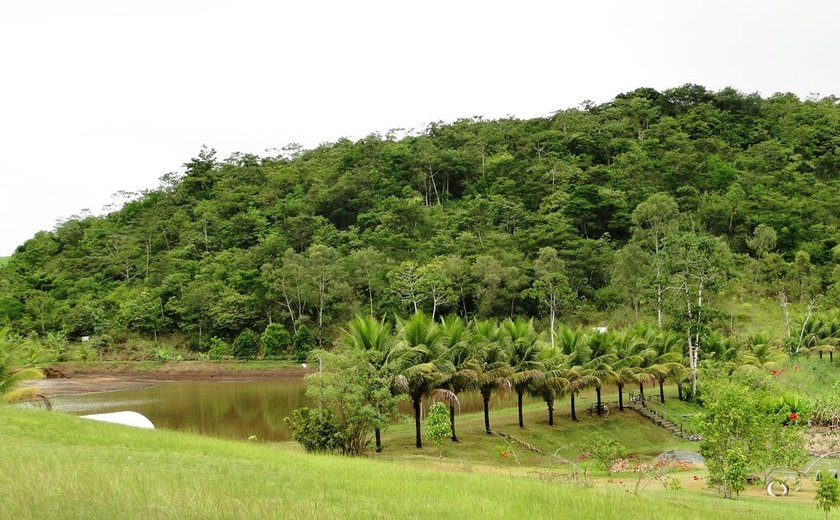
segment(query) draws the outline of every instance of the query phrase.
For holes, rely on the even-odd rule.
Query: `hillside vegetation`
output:
[[[319,341],[328,342],[353,313],[400,314],[422,310],[437,316],[454,312],[466,317],[535,316],[548,328],[556,321],[625,324],[644,318],[685,331],[692,321],[737,333],[741,324],[724,302],[753,303],[769,299],[781,303],[776,330],[792,336],[788,304],[800,309],[824,296],[836,302],[840,199],[840,107],[834,97],[802,100],[788,93],[769,97],[690,85],[663,91],[642,88],[600,105],[588,103],[543,118],[490,120],[478,118],[431,124],[420,133],[395,131],[354,141],[343,139],[308,151],[292,145],[275,156],[233,155],[223,160],[207,148],[185,164],[185,173],[164,175],[160,186],[137,195],[121,209],[103,217],[75,216],[23,243],[0,271],[0,322],[22,334],[60,332],[73,336],[100,336],[104,345],[134,335],[184,334],[196,349],[208,349],[210,336],[231,340],[247,328],[261,332],[269,322],[282,324],[294,336],[305,324]],[[685,308],[702,296],[703,317]]]

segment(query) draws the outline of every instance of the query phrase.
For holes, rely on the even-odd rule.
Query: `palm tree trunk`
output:
[[[422,397],[418,396],[416,397],[412,397],[412,401],[414,409],[415,418],[416,438],[416,448],[422,448],[421,429],[420,415],[421,407],[421,403]]]
[[[376,450],[377,454],[382,452],[381,437],[381,430],[379,427],[375,427],[375,438]]]
[[[624,384],[622,383],[618,383],[617,385],[618,389],[619,411],[623,411],[623,390]]]
[[[597,415],[600,416],[602,415],[602,406],[601,391],[601,387],[602,386],[598,385],[596,386],[597,406],[596,404]]]
[[[664,379],[659,378],[659,383],[660,399],[661,403],[665,403],[664,384]]]
[[[449,406],[450,416],[451,440],[454,442],[459,442],[455,430],[455,411],[454,404],[450,402]]]
[[[678,393],[678,398],[681,402],[683,399],[683,394],[682,389],[681,382],[677,381]]]
[[[831,349],[829,352],[829,360],[832,364],[833,362],[833,352]]]
[[[518,410],[519,427],[524,429],[523,412],[523,396],[524,390],[517,390]]]
[[[490,428],[489,415],[489,403],[491,395],[491,391],[486,391],[482,389],[481,394],[482,394],[484,413],[484,417],[485,429],[487,434],[493,434]]]
[[[554,402],[553,398],[545,400],[547,404],[548,410],[548,414],[549,426],[553,426],[554,424],[554,413],[553,415],[554,410],[553,406]]]
[[[646,407],[644,395],[644,383],[640,381],[639,385],[640,397],[640,402],[642,407]],[[419,437],[419,432],[418,435]]]
[[[575,394],[573,390],[570,395],[570,400],[571,418],[574,422],[578,420],[576,415],[575,406]]]

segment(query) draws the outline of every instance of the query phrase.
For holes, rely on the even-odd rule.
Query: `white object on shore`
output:
[[[129,426],[146,429],[155,429],[154,424],[147,418],[143,415],[139,413],[131,411],[122,411],[118,412],[86,415],[80,416],[81,418]]]

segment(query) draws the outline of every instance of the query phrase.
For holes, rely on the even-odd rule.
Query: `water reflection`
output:
[[[77,414],[104,413],[123,410],[137,411],[148,417],[156,427],[198,433],[205,435],[243,440],[254,435],[261,441],[275,442],[291,440],[291,434],[284,420],[295,408],[312,405],[305,395],[305,384],[302,380],[228,381],[193,381],[162,383],[142,389],[77,395],[66,395],[53,398],[55,410]],[[467,392],[460,396],[462,414],[482,411],[481,396],[476,392]],[[516,397],[514,393],[496,392],[491,399],[491,410],[516,406]],[[400,412],[409,416],[412,412],[410,403],[407,399],[400,404]]]

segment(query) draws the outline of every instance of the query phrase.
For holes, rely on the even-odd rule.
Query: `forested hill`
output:
[[[309,151],[291,147],[275,158],[236,153],[223,161],[207,148],[186,164],[184,176],[165,175],[161,185],[107,216],[74,218],[23,243],[0,271],[0,322],[22,333],[63,331],[72,336],[106,334],[114,338],[175,332],[231,338],[247,327],[260,331],[271,320],[293,329],[304,323],[328,340],[353,312],[406,313],[418,309],[476,317],[521,315],[579,321],[595,311],[653,319],[661,309],[667,322],[678,323],[677,291],[657,291],[705,277],[709,295],[728,281],[742,293],[805,300],[834,289],[840,208],[840,107],[835,97],[802,101],[790,93],[764,98],[727,89],[717,92],[689,85],[661,92],[641,88],[601,105],[588,104],[538,119],[463,119],[451,124],[431,124],[419,135],[372,135],[358,141],[342,140]]]

